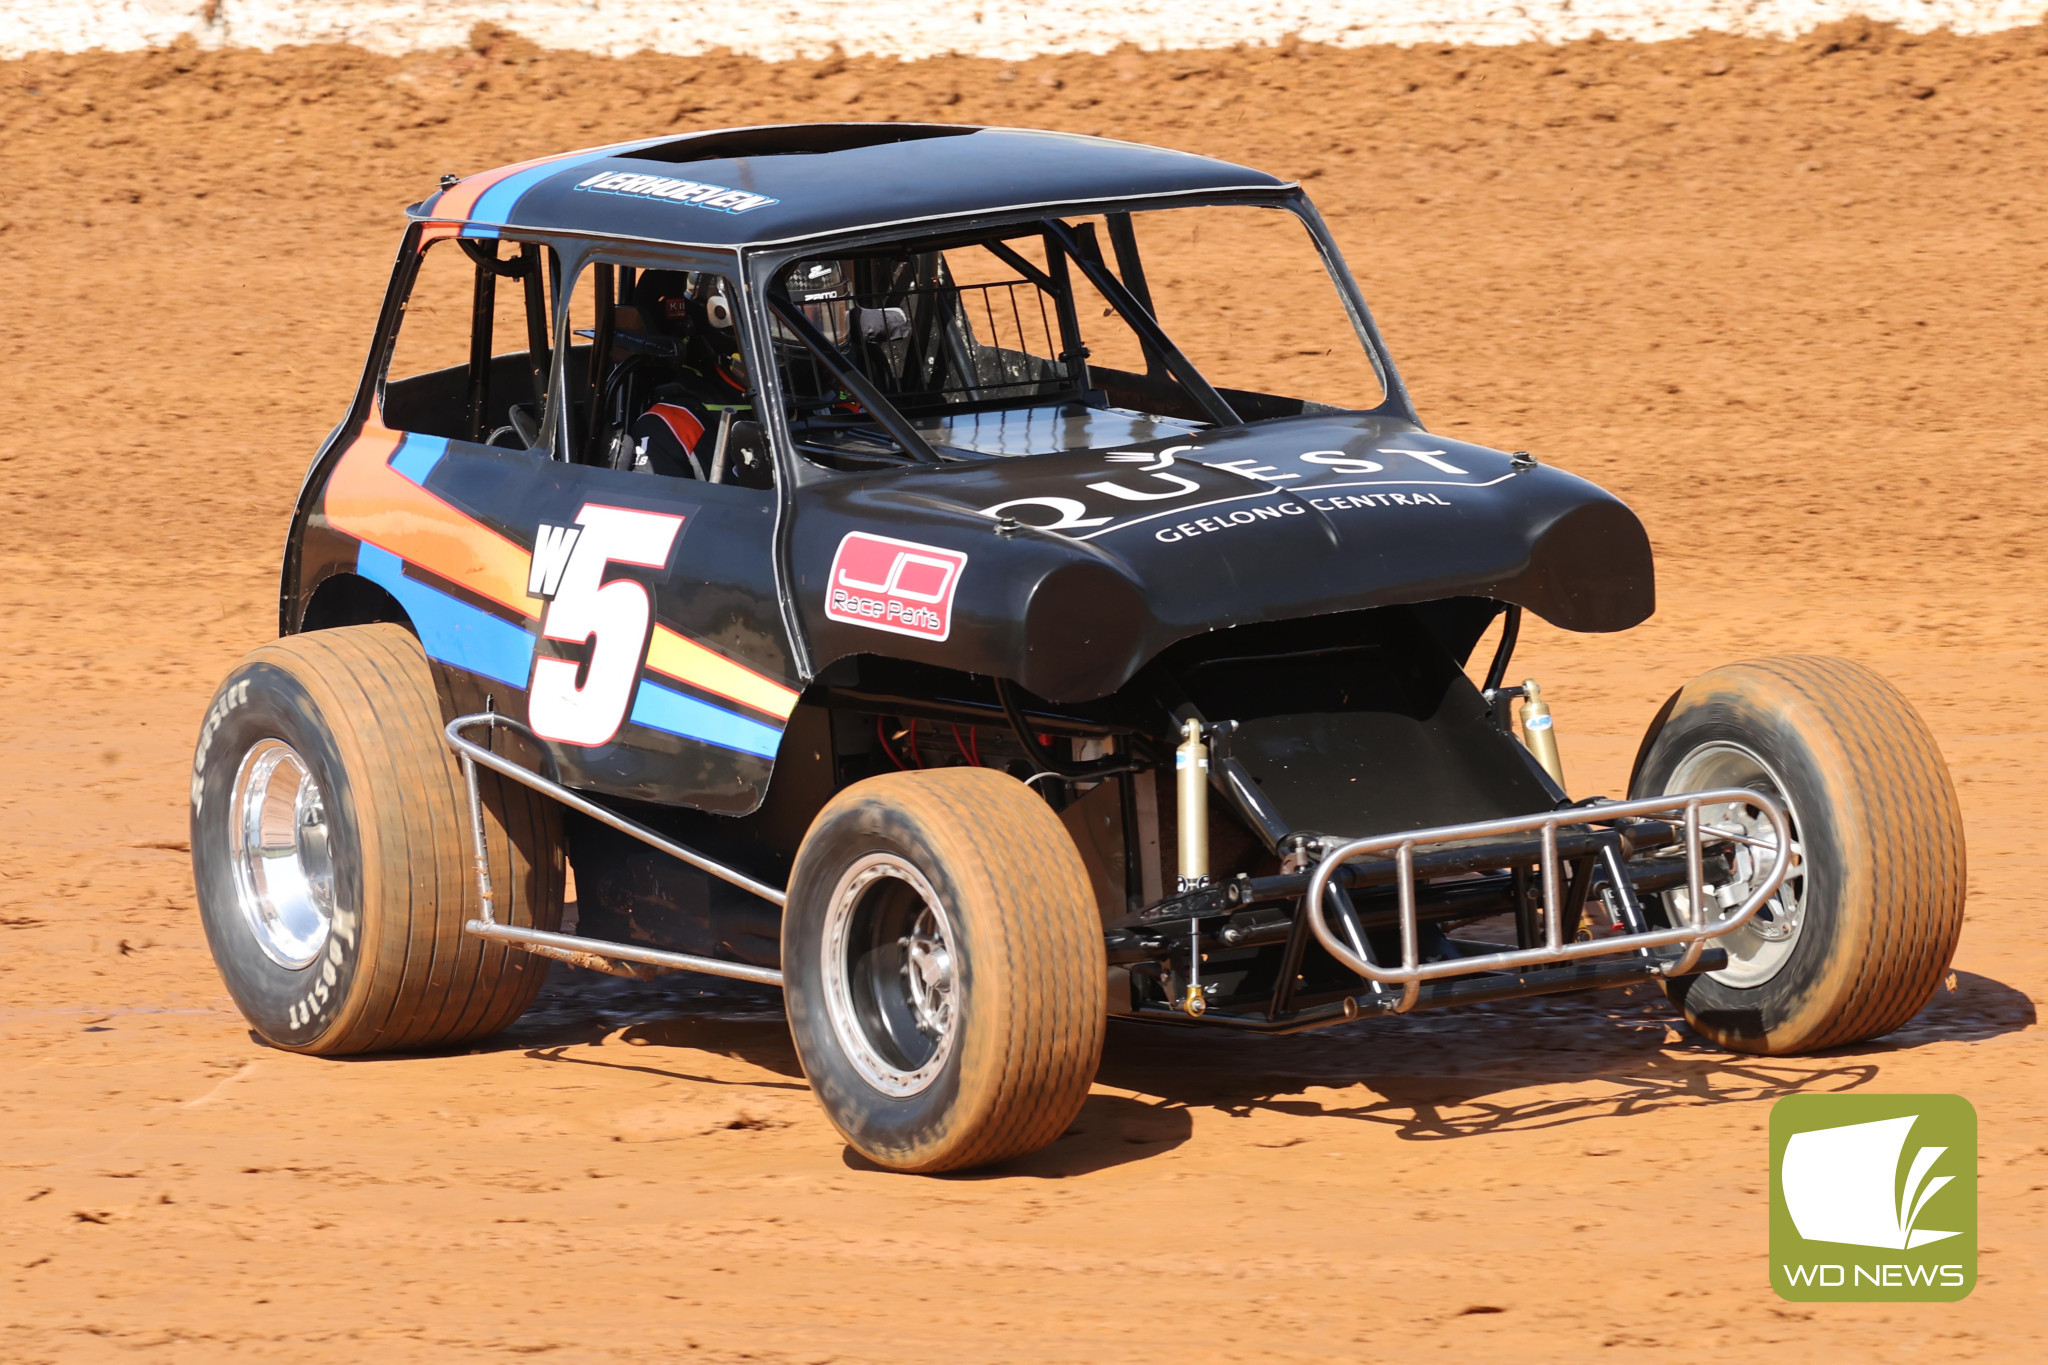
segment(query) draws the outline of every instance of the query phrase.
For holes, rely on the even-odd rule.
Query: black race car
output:
[[[1948,967],[1963,913],[1963,832],[1942,758],[1912,707],[1873,673],[1837,659],[1778,657],[1719,668],[1677,692],[1649,725],[1626,800],[1569,797],[1537,685],[1506,681],[1522,613],[1583,633],[1626,630],[1654,610],[1649,540],[1623,503],[1560,469],[1425,432],[1327,228],[1298,186],[1216,160],[1093,138],[951,125],[847,124],[750,128],[610,146],[455,179],[412,209],[359,390],[306,476],[282,565],[280,634],[231,673],[205,716],[191,778],[193,866],[212,952],[250,1023],[275,1046],[321,1055],[457,1046],[506,1026],[532,1001],[551,960],[633,977],[688,970],[781,985],[804,1071],[847,1142],[881,1165],[924,1172],[992,1162],[1040,1147],[1065,1130],[1092,1082],[1108,1017],[1273,1034],[1478,1001],[1658,980],[1701,1034],[1730,1049],[1790,1053],[1877,1036],[1914,1015]]]

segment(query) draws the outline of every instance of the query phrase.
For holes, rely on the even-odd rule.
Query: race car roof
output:
[[[497,237],[501,230],[565,231],[679,244],[736,247],[770,244],[859,229],[1019,208],[1210,192],[1284,190],[1290,183],[1244,167],[1196,155],[1094,137],[1041,131],[930,124],[844,123],[752,127],[623,143],[530,161],[469,176],[407,211],[414,218],[464,224],[463,236]]]

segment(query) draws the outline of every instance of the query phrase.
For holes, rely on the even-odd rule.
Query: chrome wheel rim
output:
[[[302,969],[315,961],[329,942],[334,915],[333,861],[323,796],[304,759],[288,743],[265,738],[249,750],[238,769],[231,805],[231,857],[240,909],[259,947],[271,960],[288,969]]]
[[[955,937],[946,909],[920,870],[893,853],[874,853],[858,859],[847,870],[832,893],[823,936],[823,983],[827,1014],[842,1051],[865,1082],[884,1094],[902,1098],[917,1094],[932,1084],[950,1059],[959,1029]]]
[[[1692,751],[1678,764],[1665,788],[1665,795],[1736,786],[1758,791],[1775,798],[1787,812],[1792,844],[1791,867],[1779,888],[1750,919],[1733,932],[1708,942],[1728,952],[1728,967],[1706,975],[1733,988],[1752,989],[1774,978],[1793,956],[1803,926],[1804,870],[1799,818],[1777,776],[1759,756],[1741,745],[1716,741]],[[1701,808],[1701,822],[1710,839],[1719,833],[1732,851],[1730,878],[1705,888],[1703,914],[1710,919],[1740,906],[1773,865],[1777,848],[1775,829],[1760,810],[1737,802]],[[1664,894],[1672,924],[1689,923],[1689,893],[1682,888]]]

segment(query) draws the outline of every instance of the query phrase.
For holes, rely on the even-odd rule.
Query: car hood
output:
[[[1523,606],[1565,630],[1614,632],[1639,623],[1654,611],[1654,577],[1647,535],[1625,504],[1584,479],[1495,450],[1438,436],[1398,419],[1333,413],[1282,419],[1117,449],[983,461],[824,481],[800,498],[793,555],[801,604],[820,665],[848,653],[889,653],[1015,679],[1049,700],[1083,700],[1112,692],[1150,657],[1181,638],[1229,626],[1456,597],[1483,597]],[[943,618],[919,616],[923,634],[856,622],[823,610],[836,553],[855,531],[937,551],[958,563]]]

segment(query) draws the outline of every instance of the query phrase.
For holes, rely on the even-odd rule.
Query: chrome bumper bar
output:
[[[778,906],[786,904],[785,893],[673,841],[489,750],[462,735],[462,730],[479,725],[532,735],[525,727],[505,716],[486,712],[457,717],[445,727],[445,741],[461,760],[466,784],[474,859],[483,917],[465,921],[464,932],[542,956],[615,975],[643,978],[654,973],[635,971],[623,964],[639,964],[659,970],[682,970],[779,986],[784,978],[779,970],[645,947],[497,923],[476,768],[479,764]]]
[[[1480,822],[1357,839],[1336,846],[1316,865],[1302,906],[1311,931],[1332,957],[1371,983],[1403,987],[1395,1013],[1413,1009],[1423,982],[1454,976],[1522,968],[1679,945],[1685,952],[1658,968],[1658,974],[1670,978],[1694,972],[1708,941],[1730,933],[1751,918],[1775,893],[1791,869],[1793,855],[1788,816],[1780,804],[1761,792],[1737,788],[1573,807],[1538,815]],[[1445,845],[1537,831],[1541,841],[1540,878],[1546,940],[1543,946],[1421,964],[1413,861],[1418,847]],[[1563,893],[1558,854],[1558,832],[1561,827],[1611,825],[1627,819],[1680,816],[1688,889],[1686,925],[1624,933],[1585,942],[1562,943]],[[1740,803],[1762,811],[1773,827],[1775,856],[1767,873],[1740,906],[1710,922],[1704,921],[1703,847],[1707,841],[1728,838],[1702,827],[1701,808]],[[1402,963],[1397,967],[1378,965],[1353,924],[1349,936],[1341,938],[1328,921],[1328,910],[1341,889],[1332,884],[1338,868],[1355,858],[1390,855],[1394,860]]]

